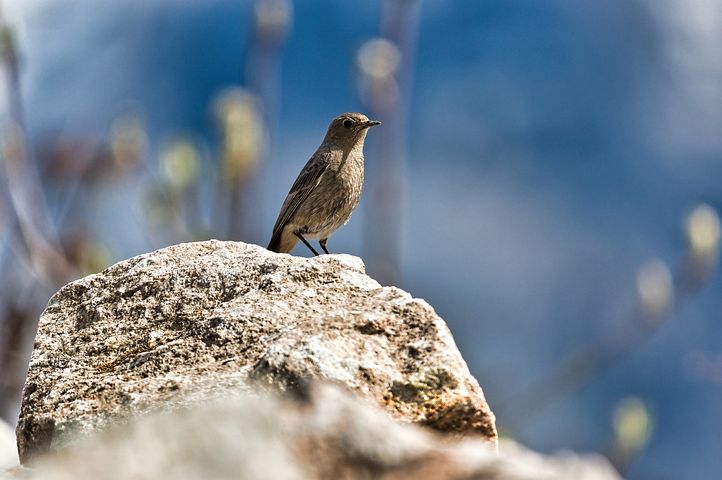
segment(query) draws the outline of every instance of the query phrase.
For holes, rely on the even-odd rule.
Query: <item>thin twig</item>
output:
[[[376,147],[369,156],[366,223],[372,227],[366,228],[365,243],[369,271],[383,284],[399,285],[400,281],[401,233],[403,226],[403,217],[406,183],[406,129],[410,87],[413,71],[420,6],[420,0],[390,0],[383,3],[380,31],[381,38],[386,40],[399,56],[399,66],[385,76],[367,78],[366,96],[362,96],[374,118],[383,121],[383,127],[376,133],[377,141],[370,144]]]

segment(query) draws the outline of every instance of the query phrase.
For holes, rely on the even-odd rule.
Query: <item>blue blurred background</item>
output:
[[[3,5],[3,119],[19,127],[11,138],[28,146],[22,158],[33,168],[3,171],[2,243],[5,275],[2,286],[2,416],[14,422],[36,317],[58,284],[122,259],[176,242],[215,237],[267,244],[276,214],[295,176],[321,140],[330,119],[343,111],[362,111],[385,122],[367,138],[367,187],[358,213],[329,242],[330,250],[363,256],[370,274],[427,300],[448,323],[473,374],[479,379],[503,434],[541,451],[568,449],[605,453],[629,479],[712,478],[722,470],[722,298],[716,269],[722,201],[722,0],[503,0],[471,1],[191,0],[6,0]],[[31,223],[45,214],[50,257],[59,250],[67,265],[59,272],[39,273],[22,226],[25,209]],[[44,192],[48,212],[36,206],[38,187]],[[15,259],[24,244],[29,262]]]

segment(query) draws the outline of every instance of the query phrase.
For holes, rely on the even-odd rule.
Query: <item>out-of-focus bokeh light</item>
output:
[[[357,56],[357,64],[362,73],[367,76],[374,79],[387,79],[395,74],[400,64],[401,56],[399,49],[391,42],[385,39],[379,38],[375,38],[364,43],[359,50]]]
[[[137,116],[124,116],[116,119],[111,126],[110,139],[110,145],[116,167],[122,172],[126,172],[132,170],[141,160],[146,155],[148,146],[148,138],[142,121]]]
[[[96,273],[101,271],[108,267],[113,262],[113,257],[110,251],[102,245],[97,243],[92,243],[87,245],[80,260],[79,265],[83,274],[87,275]]]
[[[222,178],[227,181],[243,180],[257,168],[260,154],[263,144],[264,133],[263,120],[259,110],[256,97],[239,87],[222,92],[215,101],[215,113],[222,138]]]
[[[292,5],[290,0],[257,0],[254,8],[254,12],[256,28],[262,38],[267,41],[281,41],[285,36],[291,22],[292,14]]]
[[[93,274],[101,271],[109,266],[113,260],[113,256],[108,248],[91,236],[89,231],[83,230],[67,233],[63,240],[63,248],[66,255],[72,263],[78,266],[81,275],[86,275]]]
[[[640,304],[644,312],[653,315],[660,315],[666,313],[672,307],[674,291],[672,274],[666,264],[660,260],[656,259],[650,261],[642,266],[638,271],[637,276],[637,288]]]
[[[375,38],[366,42],[359,48],[356,58],[357,68],[360,74],[360,95],[363,102],[375,111],[382,112],[398,104],[400,96],[399,85],[395,78],[396,74],[401,62],[401,53],[397,46],[385,39]]]
[[[72,278],[104,266],[105,246],[117,260],[190,239],[216,237],[265,244],[287,190],[330,119],[344,111],[359,110],[385,123],[369,134],[367,180],[359,212],[332,238],[333,251],[362,256],[372,277],[401,278],[390,282],[429,302],[449,326],[464,357],[498,415],[499,426],[536,450],[591,449],[607,454],[610,418],[597,414],[601,403],[634,392],[665,415],[655,426],[655,438],[625,477],[638,480],[663,472],[671,478],[716,478],[722,460],[697,448],[720,440],[713,419],[721,418],[719,317],[722,276],[718,273],[722,179],[722,0],[672,0],[423,2],[416,0],[365,2],[266,0],[157,0],[3,0],[0,24],[0,111],[18,124],[5,129],[0,166],[6,167],[0,209],[5,214],[4,280],[0,287],[0,328],[23,328],[24,340],[0,353],[0,375],[13,380],[5,391],[0,377],[0,416],[15,419],[34,326],[51,293]],[[546,372],[580,389],[557,389],[547,405],[563,401],[566,408],[504,409],[501,402],[543,379]],[[73,231],[84,234],[69,262],[73,275],[42,271],[63,261]],[[565,351],[592,354],[582,368],[566,370]],[[705,353],[695,358],[695,374],[679,368],[692,350]],[[682,446],[677,427],[682,424],[698,443]],[[48,291],[31,298],[41,278],[52,278]],[[309,255],[301,245],[293,254]]]
[[[163,149],[160,159],[161,174],[163,179],[171,189],[179,191],[185,190],[195,182],[198,176],[200,167],[200,155],[198,150],[192,142],[186,139],[181,139],[172,142]]]
[[[687,235],[690,252],[693,257],[705,264],[710,264],[716,262],[719,253],[721,229],[719,216],[713,208],[706,204],[698,205],[685,220],[685,230]]]
[[[631,456],[643,449],[648,442],[651,436],[653,428],[653,419],[649,409],[643,400],[637,397],[627,397],[620,401],[615,408],[613,415],[613,423],[615,435],[615,444],[622,454],[626,456]]]

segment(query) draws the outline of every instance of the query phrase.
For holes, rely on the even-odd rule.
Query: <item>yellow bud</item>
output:
[[[651,435],[653,421],[650,412],[643,400],[637,397],[628,397],[620,401],[614,410],[613,421],[616,439],[616,444],[623,454],[628,455],[632,455],[641,450],[647,443]]]
[[[194,144],[187,140],[178,140],[167,146],[163,151],[160,158],[161,174],[164,179],[171,188],[177,190],[183,190],[189,187],[196,179],[199,173],[200,165],[200,155]]]
[[[264,134],[263,119],[257,107],[257,102],[254,96],[240,88],[234,88],[221,93],[215,103],[215,111],[222,137],[222,178],[229,181],[246,178],[257,166],[263,143]]]

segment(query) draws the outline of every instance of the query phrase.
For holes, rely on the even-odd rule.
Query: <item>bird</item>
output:
[[[346,112],[333,119],[321,144],[308,161],[296,179],[284,201],[273,229],[272,236],[267,249],[279,253],[290,253],[300,239],[316,257],[319,254],[308,241],[317,239],[322,250],[328,255],[327,242],[329,237],[341,226],[346,224],[360,200],[364,179],[364,163],[363,146],[369,128],[382,124],[378,121],[371,120],[364,114],[353,112]]]

